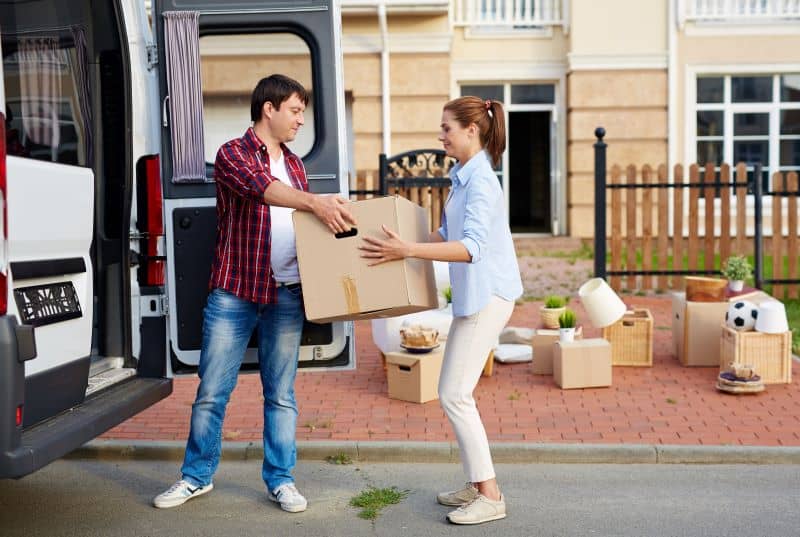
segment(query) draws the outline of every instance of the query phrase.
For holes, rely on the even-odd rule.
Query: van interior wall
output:
[[[125,30],[108,21],[117,21],[113,2],[94,2],[92,31],[92,74],[96,90],[93,94],[94,125],[95,213],[95,234],[93,248],[93,258],[95,289],[95,342],[99,356],[123,357],[127,361],[131,360],[130,305],[129,229],[132,187],[129,124],[130,112],[127,56],[120,39]]]

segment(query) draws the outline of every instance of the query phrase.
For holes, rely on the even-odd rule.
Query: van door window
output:
[[[9,155],[87,167],[91,165],[91,115],[85,30],[82,26],[74,25],[64,29],[49,29],[34,33],[3,33],[2,47],[6,96],[6,140]]]
[[[205,154],[206,162],[213,164],[217,151],[221,145],[230,140],[241,136],[251,123],[250,112],[250,99],[253,89],[261,78],[277,73],[283,74],[300,82],[312,95],[305,112],[305,124],[299,131],[296,139],[288,145],[291,150],[302,158],[309,154],[315,143],[315,132],[311,53],[307,44],[299,35],[289,33],[207,35],[200,38],[201,72],[203,93]]]

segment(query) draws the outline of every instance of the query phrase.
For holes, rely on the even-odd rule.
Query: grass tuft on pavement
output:
[[[366,520],[372,520],[376,519],[382,509],[390,505],[399,503],[406,498],[409,492],[408,490],[399,491],[396,487],[377,489],[379,488],[371,487],[351,499],[350,505],[362,509],[357,516]]]
[[[352,464],[352,460],[350,456],[343,452],[340,452],[335,455],[331,455],[325,458],[330,464],[341,465],[347,465]]]

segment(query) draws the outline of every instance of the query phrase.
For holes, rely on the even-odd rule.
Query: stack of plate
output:
[[[765,386],[760,376],[756,375],[746,379],[738,377],[732,372],[721,372],[718,377],[716,387],[719,391],[735,394],[743,394],[758,393],[765,390]]]

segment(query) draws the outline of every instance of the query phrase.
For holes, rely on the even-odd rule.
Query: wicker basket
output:
[[[765,384],[791,383],[792,362],[791,357],[791,331],[779,334],[772,334],[754,331],[736,331],[722,323],[722,333],[720,343],[720,371],[726,371],[731,363],[752,365]]]
[[[622,319],[611,325],[602,329],[602,337],[610,342],[612,355],[612,366],[629,366],[652,367],[653,337],[653,317],[648,309],[637,309],[626,312]]]
[[[543,305],[540,309],[540,315],[543,328],[554,329],[560,329],[559,320],[560,315],[566,311],[566,307],[556,308],[545,308]]]

